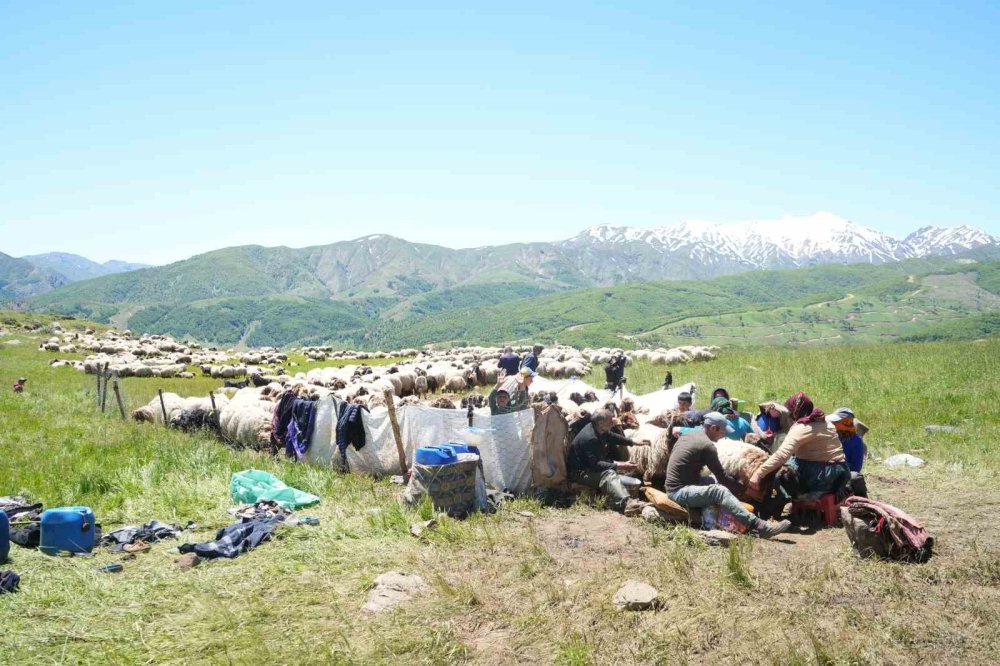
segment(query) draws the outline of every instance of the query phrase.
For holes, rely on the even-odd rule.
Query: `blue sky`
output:
[[[0,1],[0,249],[15,256],[54,250],[160,264],[220,247],[244,244],[304,246],[382,232],[453,247],[566,238],[593,224],[668,225],[694,218],[721,221],[770,218],[826,210],[900,237],[920,226],[967,224],[1000,233],[1000,3],[715,3],[508,3],[431,5],[426,3],[33,3]]]

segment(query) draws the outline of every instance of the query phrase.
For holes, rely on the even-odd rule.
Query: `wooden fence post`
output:
[[[214,391],[210,390],[208,394],[211,403],[212,409],[212,416],[218,426],[219,425],[221,428],[221,423],[219,423],[219,417],[217,408],[214,396]]]
[[[113,381],[113,388],[122,419],[125,420],[127,419],[126,412],[123,400],[121,394],[119,386],[118,378],[116,376]]]
[[[165,406],[165,402],[163,397],[163,393],[162,389],[158,389],[158,393],[164,425],[167,425],[167,412]]]
[[[383,394],[387,405],[390,422],[392,428],[395,441],[400,464],[401,472],[404,476],[407,474],[408,468],[406,461],[405,451],[397,418],[394,402],[394,397],[393,392],[387,389]]]
[[[100,403],[101,413],[105,412],[108,387],[109,372],[108,374],[109,363],[105,363],[102,373],[103,377],[103,390],[100,397]]]

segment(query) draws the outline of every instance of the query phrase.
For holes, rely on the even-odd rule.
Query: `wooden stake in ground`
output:
[[[105,411],[108,387],[109,371],[108,373],[109,363],[105,363],[104,367],[101,373],[103,377],[103,390],[100,396],[100,409],[103,414]]]
[[[218,413],[216,403],[214,397],[214,391],[209,391],[208,396],[209,396],[212,408],[212,415],[217,424],[219,420]]]
[[[119,386],[118,378],[116,376],[113,381],[113,388],[122,419],[126,420],[127,418],[124,404]]]
[[[161,410],[163,417],[164,425],[167,425],[167,412],[165,406],[165,402],[163,397],[163,393],[162,389],[158,389],[158,393],[159,399],[161,406]]]
[[[384,395],[392,428],[395,441],[401,469],[401,473],[405,476],[408,470],[404,448],[395,409],[393,392],[389,390],[385,390]]]

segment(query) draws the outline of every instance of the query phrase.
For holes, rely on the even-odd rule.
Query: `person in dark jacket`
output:
[[[498,361],[497,367],[505,372],[507,376],[513,377],[517,373],[520,368],[521,360],[519,356],[513,351],[512,347],[506,346]]]
[[[622,512],[629,498],[629,494],[618,474],[636,470],[635,462],[611,460],[607,450],[609,446],[629,446],[650,445],[649,441],[635,442],[623,436],[611,432],[614,422],[614,417],[610,411],[603,409],[596,411],[588,424],[576,435],[569,447],[567,459],[567,470],[570,480],[596,490],[609,497],[612,508]]]
[[[669,390],[673,383],[673,377],[671,371],[667,371],[665,375],[663,387],[664,390]]]
[[[725,437],[728,421],[724,415],[718,412],[709,412],[703,418],[703,429],[683,434],[674,446],[668,462],[665,481],[665,488],[671,500],[684,507],[699,509],[717,505],[725,509],[739,522],[762,538],[769,538],[785,531],[790,527],[789,521],[771,523],[761,520],[748,511],[738,500],[734,493],[740,491],[739,482],[727,475],[719,460],[715,443]],[[715,478],[714,482],[705,482],[701,476],[701,470],[706,467]]]
[[[524,357],[521,362],[520,368],[528,368],[534,372],[537,372],[539,361],[539,356],[543,350],[543,345],[534,345],[531,352]]]
[[[626,357],[620,353],[615,353],[605,366],[606,382],[605,389],[615,392],[620,389],[625,381],[624,373],[626,364]]]

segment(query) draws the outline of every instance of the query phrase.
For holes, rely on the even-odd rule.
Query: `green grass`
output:
[[[192,537],[200,541],[230,521],[228,483],[232,472],[252,467],[270,471],[290,484],[323,497],[323,503],[301,513],[321,517],[319,527],[284,528],[275,541],[233,561],[208,562],[189,572],[175,568],[169,542],[125,563],[122,574],[101,574],[98,567],[121,559],[101,550],[94,558],[51,558],[15,547],[8,567],[23,575],[21,592],[0,597],[1,663],[415,663],[419,664],[622,663],[990,663],[1000,645],[1000,593],[997,589],[1000,534],[989,511],[1000,502],[997,410],[1000,342],[918,344],[782,350],[770,348],[723,351],[717,360],[672,368],[676,382],[694,381],[707,390],[721,384],[751,402],[806,390],[827,410],[848,403],[873,429],[867,440],[876,453],[912,451],[930,461],[924,469],[892,469],[870,461],[867,469],[871,491],[925,520],[938,541],[937,555],[926,565],[910,566],[857,560],[839,529],[736,548],[736,552],[702,546],[687,528],[652,526],[580,504],[562,510],[521,498],[494,515],[459,521],[445,518],[421,540],[409,535],[409,524],[429,517],[428,507],[406,508],[397,500],[401,487],[360,475],[345,475],[227,448],[205,433],[185,434],[96,413],[80,372],[50,368],[33,335],[17,331],[0,338],[0,494],[23,493],[50,506],[81,503],[93,506],[105,530],[150,519],[199,523]],[[372,618],[359,613],[372,580],[389,569],[421,573],[432,589],[407,608]],[[615,590],[629,578],[650,582],[664,597],[663,609],[646,613],[618,613],[610,603]],[[206,385],[146,379],[127,383],[129,395],[154,395],[158,386],[200,394]],[[629,388],[641,391],[659,386],[664,369],[641,364],[628,368]],[[925,422],[960,425],[957,433],[925,434]],[[8,386],[19,373],[29,376],[28,392],[14,396]],[[25,341],[20,347],[3,344],[11,336]],[[606,542],[627,533],[621,548]]]

